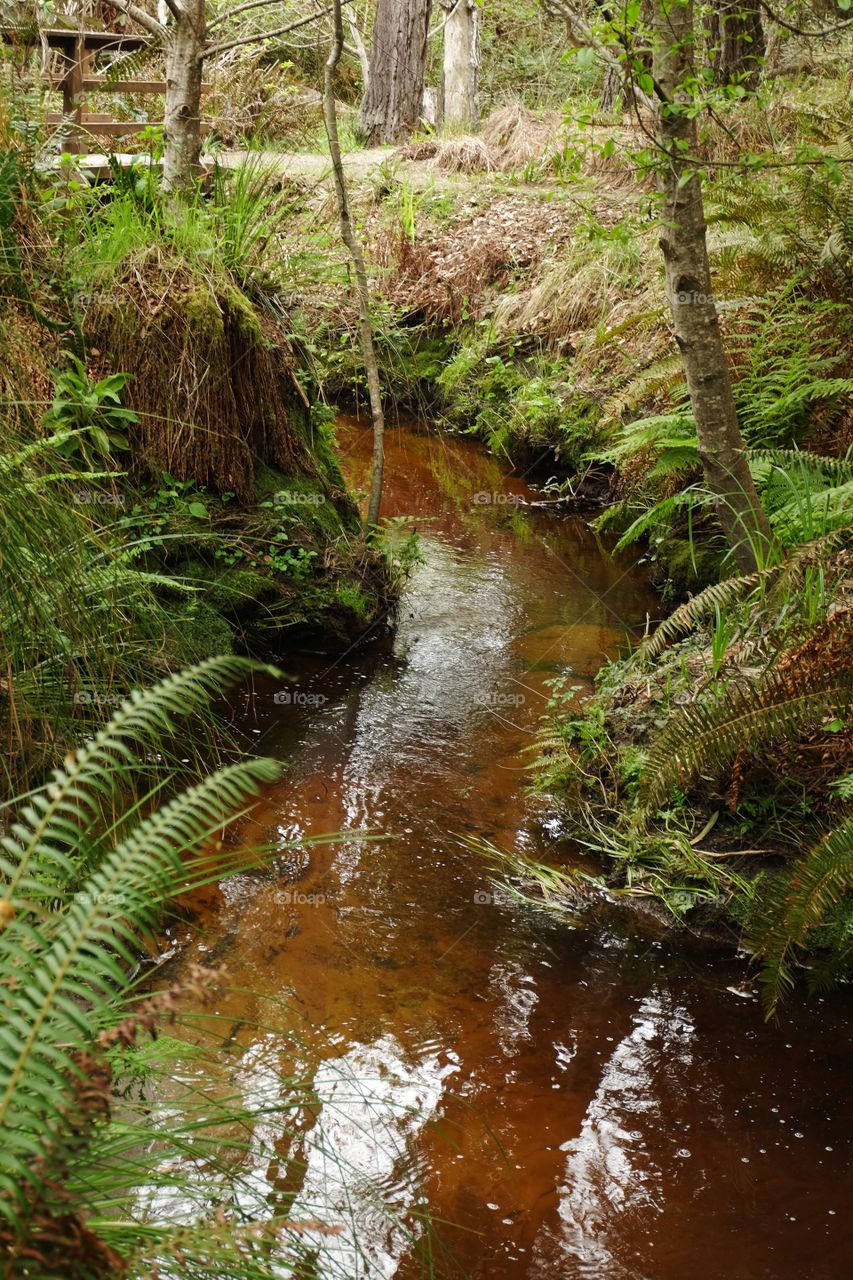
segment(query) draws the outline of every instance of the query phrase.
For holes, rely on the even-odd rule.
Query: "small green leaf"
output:
[[[201,519],[206,519],[209,515],[208,511],[205,505],[198,501],[196,501],[189,504],[188,509],[189,513],[195,517]]]

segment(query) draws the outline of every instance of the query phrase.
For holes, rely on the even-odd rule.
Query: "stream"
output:
[[[560,832],[545,800],[526,792],[528,751],[555,676],[588,691],[595,671],[660,609],[635,558],[612,558],[583,520],[520,507],[515,499],[533,496],[524,481],[470,442],[404,427],[388,431],[384,514],[413,516],[424,556],[409,580],[395,632],[340,657],[307,656],[289,669],[289,682],[262,682],[245,698],[241,724],[257,751],[287,761],[286,773],[240,829],[240,840],[273,842],[282,852],[265,871],[239,874],[193,897],[192,913],[169,929],[174,970],[193,963],[226,965],[232,990],[217,999],[216,1024],[230,1026],[230,1082],[251,1102],[285,1092],[285,1077],[310,1081],[313,1104],[295,1108],[291,1135],[259,1122],[245,1209],[285,1194],[290,1218],[338,1228],[333,1236],[317,1229],[320,1275],[414,1278],[428,1246],[435,1274],[477,1280],[833,1280],[853,1274],[849,995],[791,1001],[778,1024],[769,1026],[734,954],[685,951],[623,926],[567,927],[494,891],[488,865],[463,843],[466,836],[549,860]],[[344,419],[338,429],[351,485],[367,489],[370,443],[366,428]],[[293,849],[294,839],[339,831],[342,841]],[[184,1071],[210,1072],[203,1059]]]

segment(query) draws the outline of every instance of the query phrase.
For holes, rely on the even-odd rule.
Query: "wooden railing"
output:
[[[74,154],[86,149],[86,137],[103,137],[113,139],[136,134],[163,123],[159,121],[129,122],[116,120],[102,113],[85,112],[85,95],[92,92],[160,95],[166,92],[166,81],[128,79],[114,80],[93,70],[94,59],[106,52],[132,52],[145,46],[151,37],[119,32],[90,30],[1,28],[0,36],[7,44],[34,47],[47,46],[58,54],[62,67],[61,75],[49,75],[49,87],[62,93],[62,113],[48,113],[47,123],[65,131],[64,148]]]

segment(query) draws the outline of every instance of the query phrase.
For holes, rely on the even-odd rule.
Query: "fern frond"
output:
[[[820,926],[830,911],[853,886],[853,815],[828,834],[796,863],[770,915],[770,921],[759,929],[751,941],[764,962],[762,976],[768,1013],[772,1016],[785,992],[793,985],[793,969],[798,951],[806,943],[809,933]]]
[[[706,491],[696,486],[690,487],[660,501],[650,508],[641,513],[621,536],[613,551],[619,552],[638,540],[651,529],[665,523],[669,523],[680,509],[708,506],[711,502],[711,497]]]
[[[53,769],[51,783],[28,796],[28,803],[18,811],[10,834],[0,839],[0,874],[7,879],[6,898],[43,896],[52,875],[65,876],[69,873],[67,854],[71,833],[85,831],[98,818],[100,799],[113,793],[119,780],[128,778],[138,766],[138,746],[171,738],[178,718],[204,705],[226,686],[260,667],[251,660],[230,656],[214,657],[171,676],[146,691],[134,691],[93,739],[70,755],[62,768]],[[274,668],[260,668],[272,673]]]
[[[681,355],[668,354],[639,372],[602,404],[602,425],[619,422],[626,413],[635,413],[639,407],[661,391],[672,393],[683,382],[684,372]]]
[[[0,1215],[17,1222],[22,1188],[30,1185],[40,1190],[52,1172],[60,1172],[67,1149],[76,1139],[74,1124],[68,1125],[69,1090],[81,1072],[75,1053],[93,1044],[99,1030],[115,1022],[115,997],[126,984],[140,929],[152,923],[159,905],[178,891],[186,875],[185,855],[201,848],[260,786],[280,776],[280,766],[269,760],[246,760],[215,773],[150,816],[104,858],[63,913],[57,926],[35,925],[27,915],[12,921],[4,932],[0,954],[0,984],[3,1027],[0,1060],[0,1122],[5,1134],[0,1166]]]
[[[834,476],[841,480],[853,478],[853,460],[848,456],[840,458],[819,454],[806,450],[783,448],[753,448],[748,451],[750,462],[756,461],[766,463],[785,470],[801,467],[823,475]]]
[[[774,571],[766,569],[751,574],[728,579],[712,584],[674,610],[670,616],[660,623],[653,634],[641,642],[633,656],[633,660],[638,662],[655,657],[677,637],[688,633],[705,620],[714,617],[717,611],[721,612],[735,602],[745,598]]]
[[[843,484],[820,490],[811,490],[807,486],[801,487],[788,502],[767,513],[775,534],[783,545],[788,546],[814,539],[821,535],[849,525],[853,519],[853,479]]]
[[[151,34],[147,39],[145,44],[132,51],[116,54],[105,71],[105,89],[109,90],[117,81],[135,78],[139,72],[145,69],[153,57],[165,51],[174,37],[174,29],[166,24],[158,35]]]
[[[688,787],[699,775],[716,779],[741,746],[753,750],[815,729],[829,717],[845,717],[853,691],[853,674],[850,670],[810,678],[807,684],[773,672],[764,680],[748,685],[723,688],[715,702],[696,702],[675,712],[649,753],[642,797],[644,810],[652,812],[674,786]]]
[[[622,429],[617,443],[607,450],[593,450],[586,456],[589,460],[616,463],[650,448],[656,451],[666,448],[685,447],[696,440],[695,421],[692,413],[682,411],[646,417],[636,420]]]

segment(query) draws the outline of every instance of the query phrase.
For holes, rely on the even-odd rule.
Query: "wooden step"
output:
[[[107,76],[101,75],[84,76],[82,83],[82,90],[88,92],[97,91],[111,93],[165,94],[167,86],[165,80],[116,80],[109,84]],[[51,87],[58,90],[64,88],[66,80],[65,76],[53,76],[50,81]],[[210,83],[204,82],[201,87],[203,92],[209,91],[211,87]]]
[[[71,117],[54,116],[47,119],[49,124],[58,126],[64,123],[68,128],[78,134],[89,134],[95,136],[116,136],[129,135],[141,133],[151,128],[164,128],[164,121],[132,122],[123,122],[100,119],[90,122],[84,118],[79,127]],[[209,132],[212,126],[208,123],[202,122],[199,127],[203,136]]]

